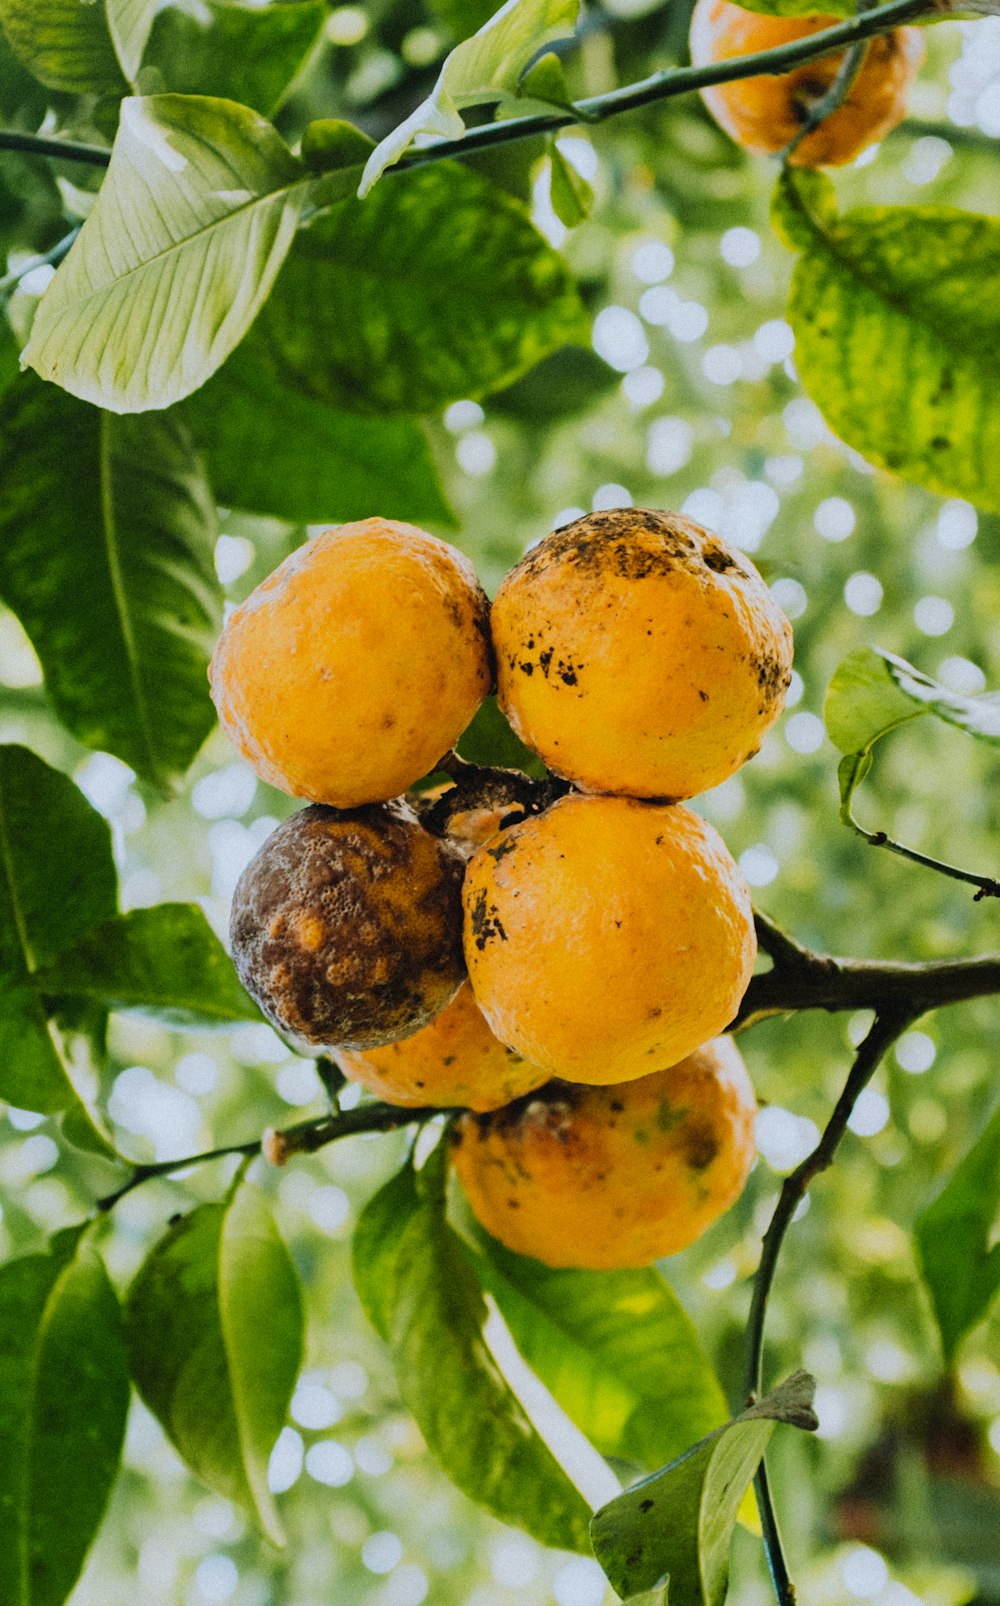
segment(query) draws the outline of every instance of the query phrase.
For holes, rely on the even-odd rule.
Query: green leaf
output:
[[[480,1281],[495,1300],[522,1355],[572,1421],[602,1454],[633,1462],[646,1470],[664,1465],[727,1418],[725,1398],[693,1326],[668,1284],[654,1269],[600,1273],[553,1269],[513,1253],[481,1231],[475,1234],[474,1268]]]
[[[385,517],[455,526],[455,518],[444,497],[423,429],[417,421],[404,418],[367,418],[328,407],[275,378],[259,359],[257,332],[253,330],[216,376],[183,404],[185,418],[206,461],[216,495],[223,504],[300,523],[341,522],[369,517],[375,508]]]
[[[364,162],[373,148],[374,142],[352,123],[338,119],[318,119],[308,124],[301,139],[301,157],[313,171],[322,172],[354,166]]]
[[[126,1339],[132,1374],[142,1396],[191,1470],[206,1484],[244,1509],[274,1543],[283,1544],[282,1528],[267,1483],[267,1460],[284,1422],[302,1356],[303,1322],[301,1291],[295,1269],[259,1190],[242,1184],[221,1204],[204,1204],[179,1220],[155,1247],[134,1280],[126,1305]]]
[[[481,177],[454,164],[442,164],[400,176],[364,203],[352,199],[318,216],[300,233],[275,289],[255,326],[255,348],[276,378],[323,402],[354,412],[425,412],[453,399],[482,395],[512,382],[553,349],[586,333],[584,313],[564,263],[535,230],[524,207]]]
[[[594,200],[594,193],[591,185],[578,172],[562,153],[557,144],[553,143],[550,153],[551,172],[550,181],[550,196],[553,210],[566,227],[574,228],[588,217]]]
[[[495,695],[484,699],[458,744],[458,754],[472,764],[517,769],[537,779],[545,778],[547,771],[542,761],[517,736],[500,710]]]
[[[572,109],[573,105],[561,60],[555,52],[547,52],[533,63],[522,76],[518,88],[519,95],[523,98],[537,101],[563,109]]]
[[[1000,744],[1000,692],[985,693],[969,696],[954,692],[894,654],[881,652],[888,674],[897,688],[913,703],[923,710],[979,739],[995,745]]]
[[[535,55],[548,43],[574,34],[580,0],[509,0],[474,35],[460,43],[447,57],[431,95],[374,150],[367,164],[359,193],[365,196],[388,166],[397,163],[418,136],[427,135],[458,139],[465,133],[460,108],[517,98],[520,79]]]
[[[7,1606],[61,1606],[76,1582],[106,1506],[119,1463],[129,1397],[129,1385],[118,1301],[100,1258],[85,1244],[78,1248],[78,1229],[54,1239],[51,1252],[13,1260],[0,1269],[0,1438],[5,1446],[0,1462],[0,1516],[5,1540],[0,1549],[0,1597]]]
[[[730,1543],[739,1507],[778,1421],[813,1431],[818,1423],[812,1409],[814,1379],[799,1371],[759,1402],[728,1422],[665,1468],[630,1488],[596,1513],[591,1528],[595,1553],[619,1594],[626,1598],[658,1587],[669,1579],[669,1606],[721,1606],[727,1587]]]
[[[465,39],[485,25],[499,7],[497,0],[429,0],[430,10],[457,40]]]
[[[967,497],[986,510],[1000,511],[1000,410],[996,405],[995,349],[1000,335],[1000,219],[937,206],[861,208],[838,218],[819,213],[811,206],[811,189],[788,175],[781,182],[779,212],[786,221],[783,231],[802,251],[793,279],[787,315],[796,336],[795,363],[803,385],[838,435],[874,463],[941,494]]]
[[[79,1100],[58,1053],[35,982],[35,972],[96,925],[113,916],[117,904],[116,879],[108,826],[71,782],[24,747],[0,745],[0,1095],[17,1106],[46,1113],[79,1108]]]
[[[293,0],[289,3],[262,8],[226,3],[209,3],[195,16],[173,6],[157,15],[142,60],[144,70],[152,67],[161,73],[165,90],[194,95],[212,95],[243,103],[268,116],[274,110],[314,47],[328,11],[323,0]]]
[[[846,18],[854,15],[857,9],[854,0],[817,0],[786,0],[741,0],[742,8],[764,15],[783,17],[803,17],[820,16],[832,18]]]
[[[123,71],[130,82],[134,82],[139,70],[146,44],[156,17],[172,0],[104,0],[110,33]]]
[[[0,0],[0,25],[17,57],[39,81],[48,88],[73,94],[98,94],[113,90],[123,91],[126,87],[117,61],[102,4],[73,0]]]
[[[586,346],[567,345],[552,354],[511,386],[490,396],[491,411],[499,411],[543,428],[556,426],[566,419],[590,408],[604,395],[619,386],[621,376]]]
[[[853,651],[840,663],[831,680],[824,703],[823,715],[828,735],[838,749],[848,755],[868,753],[876,741],[901,724],[919,716],[925,710],[915,705],[899,687],[890,673],[887,654],[870,647],[862,647]]]
[[[43,377],[115,413],[166,408],[200,386],[239,343],[266,298],[290,245],[308,192],[309,175],[269,124],[249,109],[224,100],[171,94],[125,99],[110,165],[96,204],[38,306],[24,358]]]
[[[461,1490],[502,1520],[525,1529],[544,1544],[587,1552],[588,1506],[534,1430],[494,1360],[483,1335],[488,1309],[458,1238],[445,1220],[443,1194],[407,1168],[374,1197],[359,1220],[354,1257],[355,1281],[364,1306],[390,1347],[402,1399],[414,1416],[432,1454]],[[436,1153],[427,1166],[440,1167],[445,1155]]]
[[[262,1018],[256,1006],[238,982],[231,960],[198,906],[190,904],[168,903],[124,914],[90,932],[83,941],[61,953],[56,961],[36,973],[35,982],[39,991],[57,996],[62,1000],[95,1001],[107,1009],[146,1013],[176,1027],[219,1027]]]
[[[183,425],[174,414],[124,418],[102,413],[27,375],[0,402],[0,595],[20,619],[39,656],[56,713],[82,743],[115,754],[151,783],[167,791],[180,780],[215,721],[206,678],[207,663],[221,623],[221,594],[213,567],[217,517],[213,497]]]
[[[1000,1286],[1000,1242],[990,1247],[990,1236],[1000,1203],[1000,1109],[997,1110],[977,1144],[969,1151],[937,1198],[919,1215],[915,1224],[915,1241],[924,1279],[928,1287],[947,1362],[953,1361],[959,1341],[984,1316]]]

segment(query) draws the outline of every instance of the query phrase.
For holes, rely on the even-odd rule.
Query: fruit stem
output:
[[[882,1057],[920,1011],[898,1005],[881,1010],[858,1049],[845,1085],[816,1147],[785,1179],[772,1217],[764,1236],[759,1266],[755,1276],[745,1342],[744,1390],[750,1403],[760,1396],[762,1385],[764,1333],[767,1306],[784,1237],[815,1176],[832,1164],[858,1097],[870,1081]],[[788,1606],[796,1600],[782,1546],[765,1467],[762,1460],[755,1484],[768,1563],[778,1606]]]
[[[832,82],[826,92],[805,108],[801,126],[779,155],[783,163],[787,164],[797,148],[808,135],[816,130],[824,120],[838,110],[847,97],[861,67],[868,47],[868,41],[862,41],[851,46],[845,55]]]

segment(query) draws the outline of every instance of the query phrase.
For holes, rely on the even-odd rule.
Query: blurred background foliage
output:
[[[523,200],[579,280],[593,327],[591,346],[562,352],[502,394],[457,402],[425,422],[453,525],[432,525],[473,557],[489,590],[532,541],[583,511],[631,502],[686,511],[752,553],[795,626],[797,668],[785,718],[747,769],[699,802],[738,856],[759,904],[804,942],[839,953],[920,960],[998,948],[996,903],[867,847],[837,823],[836,754],[820,722],[824,690],[839,659],[864,642],[892,650],[962,692],[1000,684],[1000,520],[877,472],[835,439],[797,384],[784,300],[792,263],[767,224],[774,166],[737,151],[691,97],[560,139],[561,149],[597,192],[592,217],[570,234],[552,213],[544,146],[517,144],[478,157],[475,166]],[[805,1364],[818,1377],[819,1436],[776,1435],[773,1456],[777,1499],[803,1601],[939,1606],[1000,1603],[1000,1312],[968,1337],[948,1378],[911,1248],[913,1221],[979,1134],[996,1104],[996,1003],[987,1001],[939,1012],[905,1035],[858,1104],[848,1141],[788,1238],[769,1315],[768,1376]],[[403,1138],[349,1139],[280,1173],[255,1163],[308,1290],[308,1361],[271,1469],[291,1542],[282,1557],[262,1545],[231,1505],[196,1486],[143,1406],[133,1403],[123,1472],[74,1605],[253,1606],[516,1606],[598,1606],[612,1598],[595,1563],[550,1553],[493,1522],[452,1489],[428,1459],[351,1287],[348,1238],[359,1208],[402,1155]],[[13,615],[0,612],[0,740],[24,743],[73,777],[112,826],[125,908],[196,899],[222,934],[237,876],[291,802],[258,782],[215,732],[175,801],[157,800],[119,760],[77,747],[49,712],[36,658]],[[293,1059],[267,1026],[182,1035],[134,1017],[115,1016],[102,1106],[124,1154],[170,1159],[323,1110],[312,1064]],[[749,1281],[781,1178],[814,1143],[867,1021],[813,1015],[759,1024],[741,1039],[761,1099],[760,1158],[742,1202],[696,1245],[663,1268],[709,1346],[735,1406]],[[835,180],[842,203],[995,204],[1000,102],[1000,20],[935,27],[907,124]],[[376,0],[327,10],[321,40],[281,100],[275,121],[292,142],[313,116],[344,116],[379,139],[428,91],[444,53],[491,12],[490,0]],[[995,873],[1000,819],[994,751],[925,719],[882,743],[857,807],[864,822],[943,858]],[[3,1257],[28,1251],[92,1205],[93,1163],[54,1143],[48,1120],[10,1108],[0,1123]],[[573,92],[595,94],[685,57],[685,1],[616,0],[590,9],[570,73]],[[66,231],[65,200],[94,182],[86,171],[0,153],[0,214],[8,270],[49,249]],[[174,1211],[219,1195],[231,1171],[223,1163],[138,1189],[119,1204],[101,1242],[114,1279],[126,1283]],[[308,531],[224,509],[215,562],[228,599],[240,600]],[[7,126],[49,126],[80,138],[106,127],[106,108],[40,89],[2,49],[0,99]],[[171,9],[158,22],[148,89],[164,61],[180,87],[198,86],[201,6]],[[769,1599],[757,1540],[737,1534],[732,1601],[755,1606]],[[22,335],[51,270],[37,270],[8,298],[11,323]],[[269,442],[250,433],[246,450],[268,459]]]

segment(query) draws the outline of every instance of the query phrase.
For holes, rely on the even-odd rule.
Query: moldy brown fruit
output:
[[[424,830],[405,802],[397,801],[342,812],[314,804],[291,816],[274,831],[240,878],[232,907],[231,934],[234,963],[243,984],[275,1026],[309,1045],[374,1048],[419,1030],[450,1002],[464,979],[460,897],[464,860],[456,850]]]
[[[735,1016],[753,970],[756,942],[749,890],[719,834],[683,805],[656,805],[626,798],[569,794],[544,812],[507,827],[479,849],[468,863],[463,889],[465,954],[474,995],[494,1034],[532,1063],[567,1081],[598,1084],[622,1082],[679,1060],[727,1026]]]
[[[457,549],[409,524],[375,518],[325,531],[294,551],[228,619],[209,668],[213,696],[225,731],[260,777],[293,796],[346,808],[395,798],[428,772],[458,739],[492,685],[492,666],[487,601],[470,562]]]
[[[721,1038],[696,1050],[680,1063],[617,1087],[586,1087],[556,1082],[492,1115],[462,1115],[453,1131],[453,1162],[469,1203],[480,1224],[509,1248],[553,1266],[601,1270],[646,1266],[691,1244],[740,1196],[754,1159],[755,1098],[742,1057],[731,1039]]]
[[[791,673],[792,631],[754,565],[725,540],[681,515],[629,508],[594,513],[556,531],[530,550],[502,583],[491,611],[500,705],[518,734],[557,773],[585,791],[681,801],[723,782],[754,754],[782,708]]]
[[[852,162],[866,147],[879,141],[904,119],[908,96],[925,54],[920,28],[903,27],[872,39],[842,104],[802,139],[790,156],[792,164],[809,167],[837,166]],[[774,154],[786,148],[800,130],[813,106],[828,92],[844,60],[844,50],[803,64],[787,73],[756,76],[702,89],[702,98],[717,123],[740,145],[759,154]],[[690,43],[692,64],[703,66],[773,48],[825,30],[841,19],[832,16],[782,17],[758,14],[724,0],[699,0],[692,17]]]

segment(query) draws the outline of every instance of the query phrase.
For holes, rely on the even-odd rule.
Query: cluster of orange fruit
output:
[[[754,753],[783,705],[791,668],[791,630],[752,563],[718,536],[679,515],[633,508],[596,513],[549,534],[507,575],[491,608],[467,560],[449,545],[409,525],[377,519],[329,530],[291,555],[229,619],[211,665],[213,692],[224,727],[259,775],[310,804],[276,829],[239,881],[232,913],[233,956],[243,983],[279,1030],[331,1053],[345,1072],[390,1103],[462,1108],[452,1130],[454,1165],[480,1223],[509,1246],[553,1265],[640,1266],[691,1243],[741,1192],[753,1158],[754,1094],[739,1051],[722,1033],[735,1016],[755,963],[756,946],[749,891],[719,834],[681,801],[722,782]],[[491,776],[490,806],[468,806],[467,771],[433,795],[408,792],[451,750],[495,680],[500,705],[518,734],[564,784],[543,784],[526,804],[523,775],[503,802],[503,774]]]

